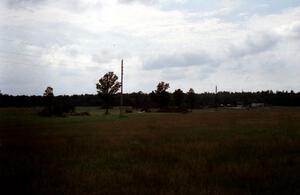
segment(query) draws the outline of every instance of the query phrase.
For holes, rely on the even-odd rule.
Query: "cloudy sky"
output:
[[[24,94],[29,95],[41,95],[47,86],[53,86],[55,94],[96,94],[95,85],[98,79],[110,70],[120,75],[120,61],[123,57],[125,61],[125,92],[141,91],[148,92],[153,91],[159,81],[170,82],[170,91],[180,88],[186,91],[192,87],[196,92],[213,91],[216,84],[223,91],[289,90],[300,91],[300,0],[139,0],[0,0],[0,90],[4,93],[16,95]]]

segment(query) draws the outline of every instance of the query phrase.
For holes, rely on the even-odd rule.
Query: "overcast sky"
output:
[[[55,95],[64,94],[95,94],[97,80],[110,70],[120,75],[120,60],[124,57],[125,65],[124,92],[138,91],[151,92],[160,80],[170,83],[170,91],[180,88],[186,91],[192,87],[197,93],[213,91],[216,84],[221,91],[291,90],[300,91],[300,0],[138,0],[0,0],[0,89],[3,93],[17,95],[42,95],[47,86],[53,86]]]

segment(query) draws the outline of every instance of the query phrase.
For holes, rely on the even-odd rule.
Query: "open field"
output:
[[[43,118],[36,115],[37,110],[21,108],[1,108],[0,113],[0,195],[19,194],[40,194],[44,195],[65,194],[79,195],[110,194],[220,194],[300,194],[300,108],[265,108],[250,110],[197,110],[192,113],[184,114],[150,113],[134,113],[119,119],[116,109],[110,116],[103,116],[103,111],[96,108],[79,108],[80,111],[89,111],[92,116],[82,116],[62,118],[57,117]]]

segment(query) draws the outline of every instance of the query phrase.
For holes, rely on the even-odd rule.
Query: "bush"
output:
[[[59,96],[61,97],[56,97],[52,102],[51,100],[51,104],[48,104],[39,114],[42,116],[65,116],[66,113],[71,113],[75,112],[75,107],[71,102],[69,98],[70,97],[64,96]]]

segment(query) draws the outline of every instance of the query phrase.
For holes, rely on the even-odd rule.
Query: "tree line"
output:
[[[130,107],[148,112],[152,108],[156,108],[162,112],[187,112],[193,109],[206,107],[245,106],[249,107],[255,103],[261,105],[286,106],[300,106],[300,93],[296,93],[292,91],[278,91],[274,92],[270,90],[258,92],[232,92],[204,93],[197,94],[191,87],[187,92],[183,92],[181,89],[177,89],[173,92],[168,91],[170,87],[170,84],[162,81],[157,84],[156,89],[149,93],[143,93],[142,91],[124,94],[123,97],[124,106]],[[99,106],[105,109],[105,114],[109,114],[109,108],[115,106],[119,106],[120,93],[118,93],[122,83],[118,82],[118,77],[113,72],[109,72],[100,78],[96,86],[97,95],[93,94],[62,96],[54,96],[53,89],[51,86],[47,87],[43,95],[44,96],[13,96],[0,93],[0,107],[45,107],[40,114],[46,116],[57,115],[61,115],[64,113],[74,112],[76,106]]]
[[[130,106],[137,109],[156,108],[166,105],[172,107],[180,104],[187,107],[198,108],[220,106],[231,106],[242,105],[246,106],[252,103],[263,103],[267,105],[278,106],[300,106],[300,92],[296,93],[292,91],[278,91],[274,92],[270,90],[255,92],[218,92],[217,94],[205,92],[206,93],[192,93],[190,94],[179,89],[173,92],[166,91],[162,96],[163,102],[158,102],[155,98],[154,92],[148,93],[140,92],[127,93],[123,95],[124,99],[124,106]],[[0,107],[41,107],[47,105],[47,101],[44,96],[28,96],[22,95],[16,96],[5,94],[0,94]],[[53,96],[53,101],[63,102],[67,102],[75,106],[97,106],[101,107],[104,106],[104,100],[97,94],[84,94],[80,95],[65,95]],[[111,106],[119,106],[120,100],[120,94],[118,93],[110,98]]]

